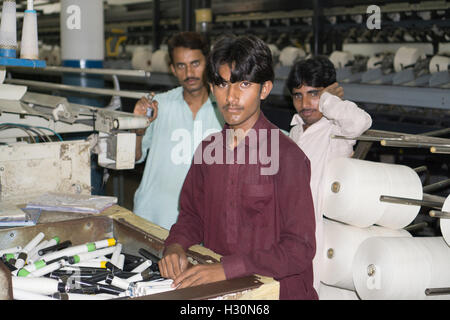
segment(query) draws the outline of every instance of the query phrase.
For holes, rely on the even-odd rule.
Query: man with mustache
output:
[[[265,118],[260,107],[261,101],[266,99],[273,87],[274,75],[271,51],[263,41],[253,36],[225,37],[217,42],[208,58],[207,75],[211,88],[226,123],[222,131],[206,138],[197,150],[180,194],[180,212],[178,220],[172,227],[165,243],[164,257],[158,262],[162,277],[174,279],[173,285],[177,289],[255,274],[273,277],[280,282],[280,299],[317,299],[317,294],[312,285],[313,278],[312,261],[315,251],[315,223],[313,205],[309,184],[310,174],[309,160],[293,141]],[[200,243],[222,256],[221,262],[202,265],[189,266],[185,251],[192,245]],[[270,150],[271,156],[276,156],[279,163],[276,171],[266,172],[267,165],[260,157],[253,165],[249,160],[249,154],[256,149]],[[212,163],[194,161],[202,151],[212,147],[222,160]],[[245,150],[245,162],[238,161],[241,150]]]
[[[336,81],[336,72],[332,63],[327,57],[319,56],[313,58],[297,62],[292,68],[288,77],[286,84],[292,96],[292,101],[297,112],[294,116],[291,123],[292,127],[289,135],[305,153],[311,162],[311,191],[313,196],[316,219],[316,243],[317,249],[314,261],[314,287],[318,290],[320,278],[320,260],[322,256],[323,228],[321,204],[322,198],[322,186],[323,174],[328,163],[333,159],[341,157],[351,157],[356,140],[333,139],[331,135],[338,135],[352,138],[359,136],[371,127],[372,121],[370,115],[360,108],[353,102],[341,100],[343,96],[343,90]]]
[[[195,32],[182,32],[173,36],[168,43],[168,48],[170,59],[170,67],[173,74],[182,85],[167,92],[155,95],[151,101],[144,97],[137,102],[134,109],[134,114],[141,115],[146,115],[149,108],[153,110],[150,126],[146,129],[136,131],[136,159],[138,164],[146,159],[146,163],[141,182],[135,194],[133,212],[142,217],[169,230],[178,217],[178,203],[180,190],[191,163],[177,163],[173,161],[172,154],[179,142],[173,139],[174,132],[184,131],[194,136],[199,133],[193,131],[201,128],[201,136],[212,131],[220,131],[223,126],[223,118],[210,98],[208,88],[204,80],[204,72],[206,64],[206,57],[209,52],[209,44],[203,36]],[[192,158],[196,145],[190,145],[201,142],[189,139],[186,153],[188,160]]]

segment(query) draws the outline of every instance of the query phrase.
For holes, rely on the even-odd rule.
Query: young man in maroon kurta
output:
[[[297,145],[266,119],[260,109],[260,104],[271,92],[274,77],[271,52],[261,40],[251,36],[225,38],[216,43],[208,59],[207,74],[211,89],[227,124],[222,131],[205,139],[196,151],[180,195],[180,214],[166,241],[164,255],[159,264],[161,275],[174,280],[173,286],[181,288],[254,274],[269,276],[280,281],[280,299],[318,299],[313,284],[312,260],[315,254],[315,219],[310,187],[310,164],[308,159]],[[185,252],[192,245],[200,243],[222,256],[220,263],[189,267]]]

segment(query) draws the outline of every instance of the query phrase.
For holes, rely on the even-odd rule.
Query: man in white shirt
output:
[[[294,107],[297,111],[291,122],[292,127],[289,135],[305,153],[311,162],[311,177],[310,184],[316,216],[316,255],[313,262],[314,274],[314,286],[317,293],[320,281],[320,260],[323,255],[323,238],[322,185],[323,177],[327,164],[333,159],[341,157],[351,157],[356,140],[333,139],[331,135],[338,135],[348,137],[357,137],[370,128],[372,121],[370,115],[350,101],[342,100],[343,90],[336,81],[336,74],[334,66],[327,57],[319,56],[297,62],[292,68],[286,83],[293,100]]]

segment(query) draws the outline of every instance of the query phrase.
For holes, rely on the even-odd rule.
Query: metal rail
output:
[[[5,79],[5,83],[21,85],[52,90],[59,90],[76,92],[81,93],[86,93],[99,95],[112,96],[118,96],[127,98],[139,99],[148,94],[146,92],[142,92],[128,91],[108,89],[94,88],[83,87],[52,83],[28,80],[10,79]]]

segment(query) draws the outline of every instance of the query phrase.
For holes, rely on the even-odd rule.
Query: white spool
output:
[[[371,237],[412,237],[406,230],[394,230],[377,226],[372,226],[368,228],[359,228],[326,219],[324,219],[324,240],[321,276],[321,281],[328,285],[348,290],[355,290],[352,274],[352,265],[354,257],[359,246],[363,241]]]
[[[132,58],[131,62],[133,69],[140,70],[150,71],[151,70],[152,58],[152,52],[150,48],[144,47],[137,47],[133,52]]]
[[[394,68],[395,72],[399,72],[403,70],[404,70],[404,68],[408,66],[413,65],[419,61],[420,59],[424,59],[426,56],[422,49],[421,48],[409,47],[400,47],[397,51],[394,58]]]
[[[354,57],[352,53],[348,51],[334,51],[329,57],[329,59],[333,64],[336,69],[344,68],[348,63],[354,60]]]
[[[23,26],[22,31],[21,48],[20,59],[39,59],[38,39],[37,20],[37,15],[36,11],[30,10],[31,11],[26,10],[24,14]]]
[[[450,266],[450,248],[442,237],[423,237],[419,239],[423,244],[429,251],[431,255],[431,277],[429,285],[428,283],[428,288],[444,288],[450,287],[450,276],[449,272]],[[433,300],[450,300],[450,295],[441,295],[437,296],[426,296],[426,299]]]
[[[61,64],[61,51],[59,46],[56,46],[51,49],[48,60],[48,64],[52,66],[60,66]]]
[[[450,219],[441,218],[439,222],[440,224],[440,229],[443,237],[447,244],[450,246]],[[442,207],[442,211],[446,212],[450,212],[450,195],[449,195],[444,202],[443,206]]]
[[[3,66],[1,66],[0,69],[0,84],[4,84],[3,83],[6,77],[6,68]]]
[[[103,1],[67,0],[61,0],[60,19],[61,58],[63,61],[68,60],[86,60],[103,61],[105,56],[104,50],[105,46],[104,9]]]
[[[429,65],[429,69],[430,73],[444,72],[449,70],[450,58],[450,57],[445,56],[435,55],[430,61]]]
[[[300,48],[296,47],[289,46],[282,49],[279,56],[279,60],[282,66],[292,66],[298,61],[305,58],[306,54],[304,50]]]
[[[268,44],[268,46],[272,54],[272,57],[275,65],[279,60],[279,58],[281,53],[277,46],[274,44]]]
[[[2,9],[0,31],[0,48],[9,49],[17,49],[17,42],[16,19],[16,1],[11,1],[5,0],[7,1],[3,1],[3,5]]]
[[[27,87],[26,86],[16,85],[4,84],[0,84],[0,99],[11,100],[20,100],[27,91]]]
[[[349,158],[338,158],[331,161],[324,174],[323,195],[323,214],[328,218],[362,228],[377,224],[394,229],[400,229],[411,223],[421,207],[383,202],[379,200],[381,195],[389,196],[393,195],[422,200],[422,186],[416,172],[408,167],[400,165],[375,162]]]
[[[450,264],[450,249],[441,237],[422,237],[400,238],[374,237],[364,241],[358,249],[353,262],[353,278],[356,289],[361,299],[437,299],[433,297],[426,297],[425,292],[426,288],[450,287],[450,275],[448,271]],[[437,298],[449,299],[450,297],[444,295]]]
[[[119,117],[115,119],[114,118],[113,125],[115,129],[118,129],[122,130],[133,129],[137,129],[146,127],[150,124],[148,118],[144,117]]]
[[[48,45],[42,45],[39,49],[39,59],[42,60],[46,61],[47,64],[49,64],[50,57],[51,51],[51,47]]]
[[[381,62],[382,62],[384,58],[384,55],[377,55],[369,58],[367,62],[367,68],[368,70],[377,69],[381,67],[380,61]]]
[[[320,283],[318,292],[319,298],[319,300],[359,300],[359,299],[356,292],[344,289],[326,285],[322,283]]]
[[[169,60],[170,60],[168,51],[163,49],[160,49],[155,51],[152,55],[151,68],[150,68],[152,72],[170,73],[169,64]]]
[[[383,165],[384,170],[388,173],[386,176],[390,183],[390,189],[387,195],[397,197],[415,199],[421,200],[423,197],[423,187],[420,178],[416,172],[409,167],[401,165]],[[383,214],[376,224],[393,229],[400,229],[410,224],[416,217],[420,210],[420,206],[406,205],[389,203],[385,202],[385,209]]]

